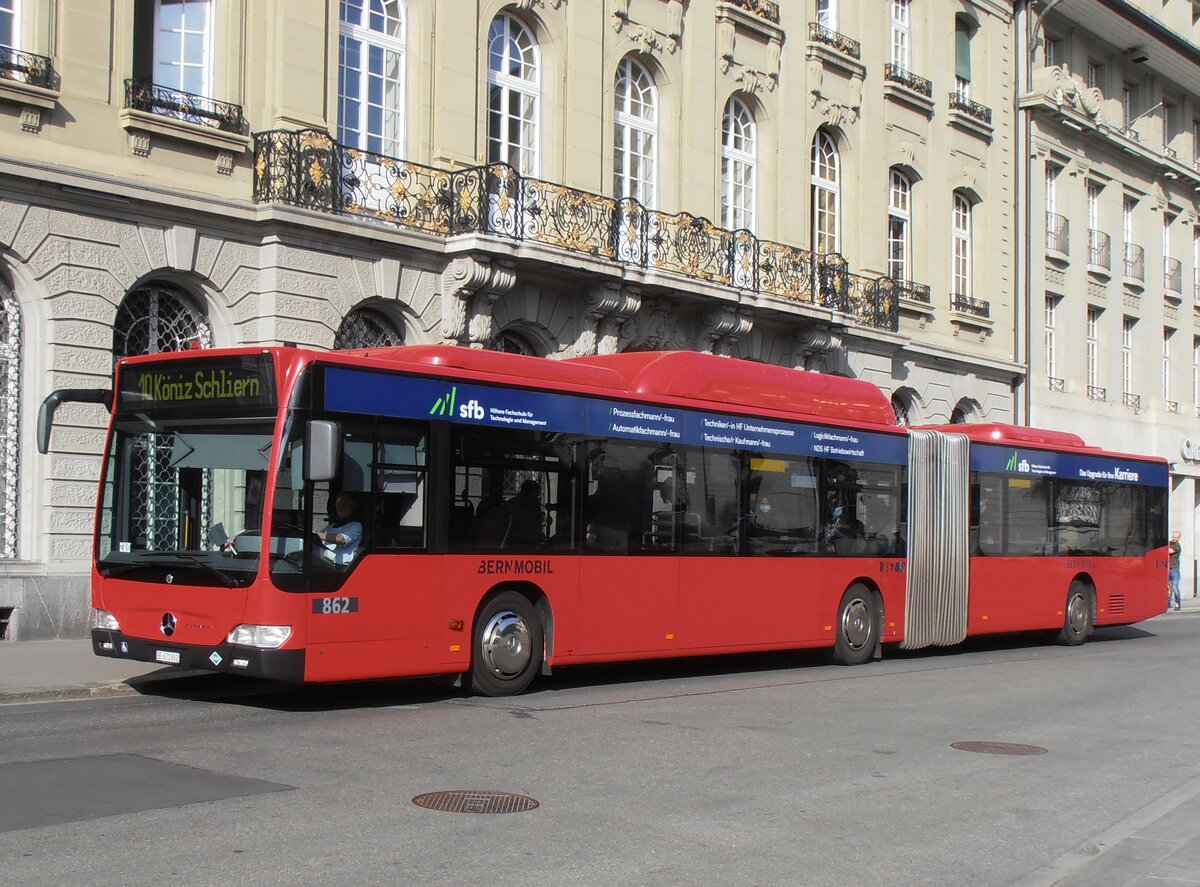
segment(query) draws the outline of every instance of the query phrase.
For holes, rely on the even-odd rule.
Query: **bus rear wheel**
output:
[[[835,625],[836,636],[833,657],[835,663],[843,665],[858,665],[869,661],[874,654],[879,634],[879,617],[874,595],[867,587],[855,584],[846,590],[840,602]]]
[[[1064,612],[1064,623],[1056,638],[1056,642],[1063,645],[1074,646],[1082,644],[1091,632],[1094,619],[1094,610],[1091,589],[1083,581],[1073,580],[1068,590]]]
[[[477,693],[494,697],[520,694],[529,686],[538,672],[543,649],[543,631],[532,604],[525,596],[514,591],[504,591],[488,600],[477,616],[473,635],[471,686]]]

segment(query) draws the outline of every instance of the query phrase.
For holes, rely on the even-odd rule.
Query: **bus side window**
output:
[[[375,469],[376,511],[376,547],[383,549],[419,549],[425,546],[427,472],[426,467],[426,431],[424,426],[411,423],[381,422],[378,428]]]

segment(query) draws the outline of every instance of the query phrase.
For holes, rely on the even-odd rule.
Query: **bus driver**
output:
[[[323,529],[313,534],[322,544],[322,556],[331,563],[337,566],[345,566],[351,563],[363,537],[363,525],[356,518],[357,501],[351,494],[344,492],[338,494],[335,500],[335,515]]]

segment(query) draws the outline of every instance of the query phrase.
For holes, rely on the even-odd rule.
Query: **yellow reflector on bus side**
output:
[[[454,645],[450,645],[450,652],[461,652],[461,645],[457,644],[452,644]]]
[[[758,472],[776,472],[781,473],[786,471],[788,463],[783,460],[758,457],[752,457],[750,461],[751,470]]]

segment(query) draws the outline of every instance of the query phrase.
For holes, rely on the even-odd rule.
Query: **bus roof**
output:
[[[633,396],[678,398],[785,413],[821,420],[839,420],[896,427],[895,415],[888,399],[876,386],[868,382],[690,351],[634,352],[573,358],[563,363],[613,370],[621,376],[626,390]]]
[[[1018,445],[1070,450],[1097,450],[1097,448],[1088,446],[1081,437],[1073,433],[1000,423],[962,423],[942,425],[914,426],[913,430],[925,430],[964,434],[971,442],[992,443],[1000,445]]]

